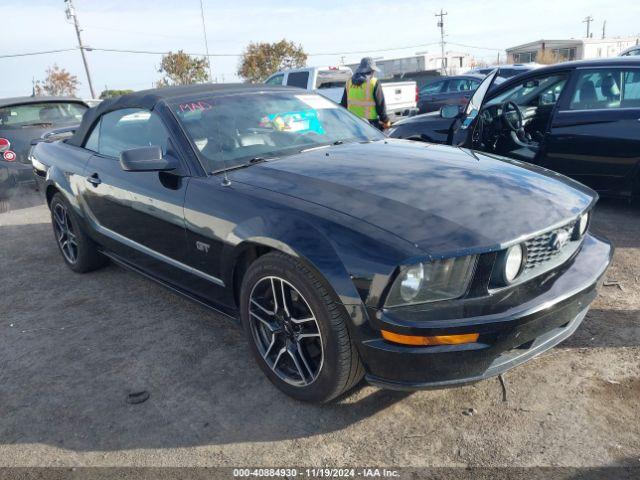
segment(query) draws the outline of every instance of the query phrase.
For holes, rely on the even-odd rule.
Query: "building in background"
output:
[[[536,62],[539,55],[544,51],[549,51],[559,59],[563,61],[613,57],[618,55],[624,50],[632,46],[640,43],[640,36],[634,36],[630,37],[600,38],[567,39],[565,40],[539,40],[505,49],[509,63],[523,63]]]

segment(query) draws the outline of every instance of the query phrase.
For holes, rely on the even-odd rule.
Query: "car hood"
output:
[[[400,140],[388,140],[363,144],[349,144],[309,151],[233,172],[232,179],[318,204],[377,226],[412,243],[432,255],[460,254],[461,248],[469,253],[501,248],[506,244],[574,219],[596,199],[596,193],[565,177],[528,164],[453,147]]]

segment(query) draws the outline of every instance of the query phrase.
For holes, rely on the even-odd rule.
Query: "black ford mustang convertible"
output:
[[[547,350],[572,334],[583,320],[613,253],[610,244],[588,232],[590,213],[597,197],[593,191],[560,175],[526,164],[472,151],[403,140],[389,140],[361,120],[322,97],[299,90],[280,87],[233,85],[201,85],[140,92],[106,101],[86,113],[78,130],[70,139],[37,143],[29,154],[50,207],[55,238],[65,263],[77,273],[97,269],[109,258],[234,318],[239,317],[258,364],[275,385],[297,399],[327,402],[356,384],[364,376],[372,384],[395,389],[417,389],[457,385],[494,376]]]

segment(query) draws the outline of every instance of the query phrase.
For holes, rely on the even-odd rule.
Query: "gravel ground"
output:
[[[609,237],[618,248],[604,288],[577,333],[557,348],[506,374],[508,396],[505,403],[497,378],[455,389],[409,393],[383,391],[363,384],[346,397],[323,407],[294,402],[273,388],[251,359],[240,330],[235,324],[135,274],[114,266],[86,275],[75,275],[64,265],[55,246],[46,207],[29,195],[12,198],[0,217],[0,466],[348,466],[583,466],[640,465],[640,209],[622,202],[602,201],[597,208],[592,229]],[[127,394],[142,390],[150,392],[148,401],[135,405],[127,403]]]

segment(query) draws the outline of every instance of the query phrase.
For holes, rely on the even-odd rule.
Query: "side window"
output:
[[[265,83],[269,85],[276,85],[280,86],[283,82],[284,74],[278,74],[269,78]]]
[[[570,109],[575,110],[611,109],[624,108],[640,108],[640,69],[615,69],[611,68],[579,72],[575,90],[570,105]]]
[[[447,92],[451,93],[467,91],[471,90],[471,82],[467,79],[453,79],[448,82],[447,88]]]
[[[621,108],[640,108],[640,68],[623,72],[623,82]]]
[[[157,114],[143,109],[129,108],[107,113],[101,117],[97,150],[102,155],[113,157],[118,157],[122,151],[134,148],[158,145],[166,153],[169,135]],[[95,127],[87,143],[91,142],[95,131]]]
[[[422,94],[433,94],[440,93],[445,82],[441,81],[437,81],[423,88],[420,92]]]
[[[481,83],[480,80],[472,80],[470,81],[471,85],[471,90],[476,90],[480,84]]]
[[[101,120],[99,120],[94,126],[92,131],[89,137],[86,141],[84,147],[89,150],[95,152],[99,152],[99,134],[100,130]]]
[[[306,89],[308,84],[309,76],[309,72],[294,72],[288,74],[287,82],[287,86],[299,87]]]

